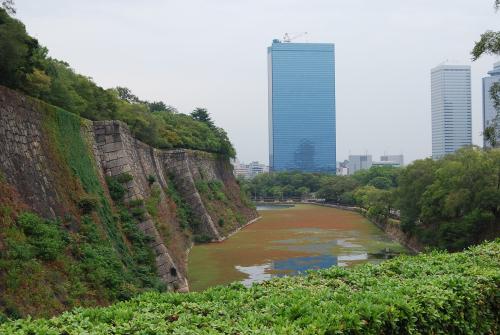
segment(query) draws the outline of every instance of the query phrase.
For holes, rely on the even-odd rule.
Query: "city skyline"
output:
[[[129,1],[89,2],[81,3],[50,0],[42,3],[17,0],[17,16],[44,46],[50,47],[50,56],[68,61],[77,72],[91,76],[102,87],[126,86],[144,99],[165,101],[187,114],[197,106],[208,108],[217,124],[226,129],[241,159],[268,162],[266,58],[264,49],[271,39],[286,33],[308,31],[309,41],[335,41],[337,50],[337,115],[337,160],[342,160],[352,153],[370,152],[376,156],[385,152],[404,153],[408,161],[431,156],[430,96],[429,69],[445,59],[456,59],[458,63],[472,64],[472,128],[473,144],[482,145],[482,80],[495,62],[495,57],[486,56],[474,63],[470,62],[470,51],[481,33],[497,24],[498,18],[489,0],[471,2],[463,0],[435,2],[428,0],[409,4],[391,0],[383,3],[347,3],[339,1],[316,1],[312,4],[293,1],[238,3],[220,1],[216,7],[198,0],[175,3],[150,1],[145,4]],[[87,30],[77,29],[85,24]],[[223,20],[221,25],[210,24]]]

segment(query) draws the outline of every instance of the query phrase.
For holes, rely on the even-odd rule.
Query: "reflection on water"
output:
[[[197,291],[216,285],[239,281],[247,286],[276,276],[289,275],[296,275],[310,269],[319,269],[334,266],[351,266],[365,262],[377,263],[395,254],[407,251],[402,246],[392,241],[379,229],[359,214],[326,207],[310,205],[299,205],[288,208],[274,208],[261,211],[262,219],[240,231],[224,242],[194,246],[189,257],[189,278],[191,289]]]
[[[299,257],[286,259],[273,262],[273,268],[274,270],[286,272],[288,274],[298,274],[305,271],[310,270],[314,270],[326,268],[337,265],[337,257],[329,255],[319,255],[321,256]]]
[[[268,264],[252,266],[245,267],[243,266],[234,266],[237,270],[249,276],[240,282],[247,287],[256,282],[261,282],[270,279],[273,275],[269,271],[272,267],[272,265],[268,263]]]

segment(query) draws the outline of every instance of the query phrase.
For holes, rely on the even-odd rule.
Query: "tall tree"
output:
[[[209,113],[208,113],[207,109],[198,107],[190,114],[193,119],[203,122],[207,124],[211,127],[215,126],[214,125]]]
[[[118,97],[122,100],[126,101],[130,103],[139,103],[141,102],[139,98],[135,95],[132,92],[129,88],[125,87],[116,87],[116,91],[118,92]]]

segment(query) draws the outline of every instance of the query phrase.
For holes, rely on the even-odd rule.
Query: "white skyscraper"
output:
[[[483,78],[483,132],[486,127],[491,126],[498,112],[495,109],[489,92],[492,85],[496,82],[500,82],[500,62],[494,63],[494,69],[487,73],[491,76]],[[500,143],[500,119],[497,122],[497,143]],[[484,139],[484,146],[487,147],[491,145]]]
[[[432,155],[434,159],[438,159],[461,148],[472,144],[471,125],[471,83],[470,66],[456,65],[440,65],[431,70],[431,90],[432,124]]]

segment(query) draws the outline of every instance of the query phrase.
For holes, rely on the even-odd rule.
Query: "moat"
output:
[[[194,246],[189,255],[189,282],[192,291],[199,291],[213,286],[237,281],[247,286],[276,276],[295,275],[310,269],[318,269],[333,266],[352,266],[363,263],[377,263],[383,261],[390,254],[408,252],[405,248],[385,235],[379,228],[362,216],[356,213],[333,208],[302,204],[291,207],[277,207],[269,206],[258,208],[262,219],[244,228],[224,242],[198,245]]]

